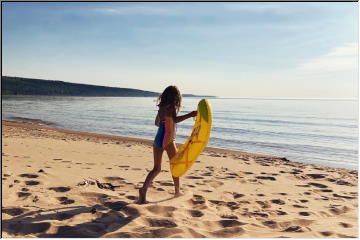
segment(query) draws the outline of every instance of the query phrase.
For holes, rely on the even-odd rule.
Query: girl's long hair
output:
[[[158,98],[157,102],[158,102],[157,106],[162,106],[171,105],[175,107],[177,113],[178,112],[179,112],[181,105],[182,97],[178,87],[174,86],[168,86]]]

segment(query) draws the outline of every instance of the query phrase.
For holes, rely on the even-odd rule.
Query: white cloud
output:
[[[118,6],[106,7],[98,7],[93,9],[95,12],[112,15],[140,15],[147,16],[145,15],[166,16],[187,16],[191,15],[198,16],[202,15],[207,16],[215,16],[221,14],[236,14],[239,12],[248,12],[258,14],[279,14],[277,15],[285,14],[287,15],[299,12],[304,11],[304,8],[294,7],[294,5],[283,3],[260,3],[262,4],[254,3],[212,3],[193,3],[171,4],[151,4]]]
[[[146,16],[175,16],[181,14],[181,12],[178,8],[174,7],[159,6],[153,5],[154,6],[146,5],[131,5],[133,6],[129,6],[111,7],[110,8],[102,7],[94,8],[93,11],[104,14],[112,15],[129,16],[137,15]]]
[[[338,47],[333,49],[326,54],[322,56],[309,60],[303,63],[299,66],[299,70],[313,72],[326,72],[335,71],[352,70],[356,70],[358,66],[358,45],[355,43],[351,43],[344,46]]]

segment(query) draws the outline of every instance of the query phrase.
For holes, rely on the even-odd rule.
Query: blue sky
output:
[[[339,3],[283,3],[279,2],[267,3],[246,2],[207,3],[139,3],[108,2],[102,3],[89,2],[81,3],[68,2],[46,3],[8,2],[3,4],[3,23],[3,75],[27,77],[119,87],[126,87],[161,92],[167,85],[176,84],[183,93],[206,94],[229,97],[358,98],[358,3],[353,2]]]

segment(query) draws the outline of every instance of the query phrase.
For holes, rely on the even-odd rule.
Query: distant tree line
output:
[[[159,93],[155,92],[139,90],[138,89],[122,88],[100,86],[83,84],[72,83],[60,81],[48,80],[25,78],[18,77],[2,76],[1,87],[1,91],[3,95],[48,95],[71,96],[98,96],[121,97],[155,97],[159,96]],[[211,96],[198,96],[190,94],[184,94],[183,97],[213,97]]]

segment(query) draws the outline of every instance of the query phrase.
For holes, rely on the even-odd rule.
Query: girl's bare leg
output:
[[[152,182],[155,177],[160,173],[161,169],[162,155],[164,150],[161,148],[160,148],[153,146],[154,165],[153,169],[149,172],[146,178],[142,188],[139,189],[139,198],[138,203],[141,204],[146,203],[146,195],[148,188]]]
[[[175,156],[177,152],[177,148],[176,147],[175,142],[172,143],[168,145],[170,146],[167,146],[166,151],[169,159],[170,159],[174,156]],[[175,190],[175,196],[180,196],[180,181],[179,177],[173,177],[174,184]]]

